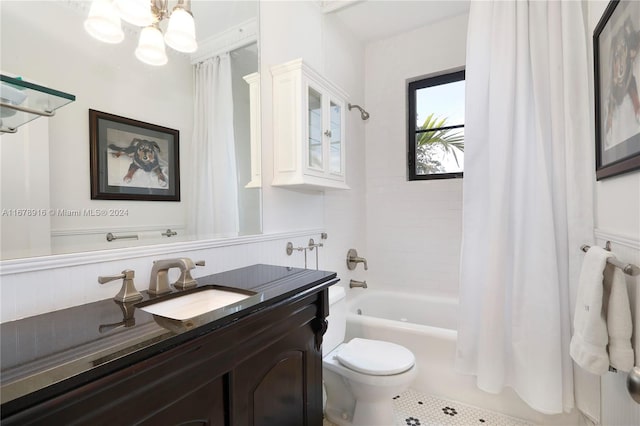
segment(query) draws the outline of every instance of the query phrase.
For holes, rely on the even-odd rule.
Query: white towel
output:
[[[630,308],[624,276],[619,268],[611,267],[606,269],[608,257],[614,257],[611,253],[599,247],[591,247],[585,257],[580,275],[574,320],[574,334],[571,340],[570,353],[575,362],[586,370],[594,374],[601,375],[608,371],[609,364],[622,371],[629,371],[633,365],[634,357],[630,341],[632,330]]]
[[[605,269],[604,277],[605,289],[605,305],[607,308],[608,349],[610,365],[620,371],[629,372],[634,365],[634,352],[631,345],[632,327],[632,322],[630,306],[625,277],[621,269],[616,267],[610,267]]]
[[[570,355],[579,366],[594,374],[600,375],[608,371],[609,359],[606,349],[608,341],[607,329],[602,309],[603,295],[603,275],[607,259],[611,256],[609,252],[597,246],[592,246],[585,255],[580,275],[574,319],[574,332],[570,345]]]

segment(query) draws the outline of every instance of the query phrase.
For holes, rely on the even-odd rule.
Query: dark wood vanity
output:
[[[130,425],[255,425],[294,426],[322,424],[322,372],[321,345],[328,313],[328,287],[338,281],[335,273],[261,265],[254,266],[198,279],[199,283],[224,285],[256,291],[260,297],[235,312],[183,333],[160,334],[154,342],[119,357],[115,353],[112,360],[2,404],[2,425],[48,424]],[[146,327],[152,327],[147,320]]]

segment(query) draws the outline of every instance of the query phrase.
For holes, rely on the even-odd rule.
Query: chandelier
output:
[[[179,0],[170,14],[168,8],[168,0],[93,0],[88,16],[84,23],[84,27],[89,34],[100,41],[113,44],[122,42],[124,35],[121,24],[121,19],[136,26],[142,27],[135,55],[139,60],[150,65],[159,66],[166,64],[168,60],[165,49],[165,43],[172,48],[180,52],[189,53],[197,50],[194,19],[190,9],[190,0]],[[159,24],[166,18],[168,22],[164,36]]]

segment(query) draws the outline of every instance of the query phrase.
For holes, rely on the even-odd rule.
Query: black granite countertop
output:
[[[250,290],[255,294],[233,305],[231,309],[222,308],[215,311],[209,322],[191,329],[171,330],[159,325],[151,314],[136,307],[153,299],[143,290],[143,301],[125,305],[109,299],[0,324],[0,373],[2,417],[11,413],[149,357],[201,335],[229,324],[238,319],[288,299],[303,296],[309,291],[318,291],[318,286],[326,287],[338,281],[334,272],[320,271],[269,265],[255,265],[199,278],[198,287],[214,285]]]

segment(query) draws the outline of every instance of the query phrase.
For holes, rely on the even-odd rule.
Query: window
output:
[[[408,172],[409,180],[419,180],[463,177],[464,151],[465,70],[428,78],[409,83],[408,88],[409,111],[408,138]]]

